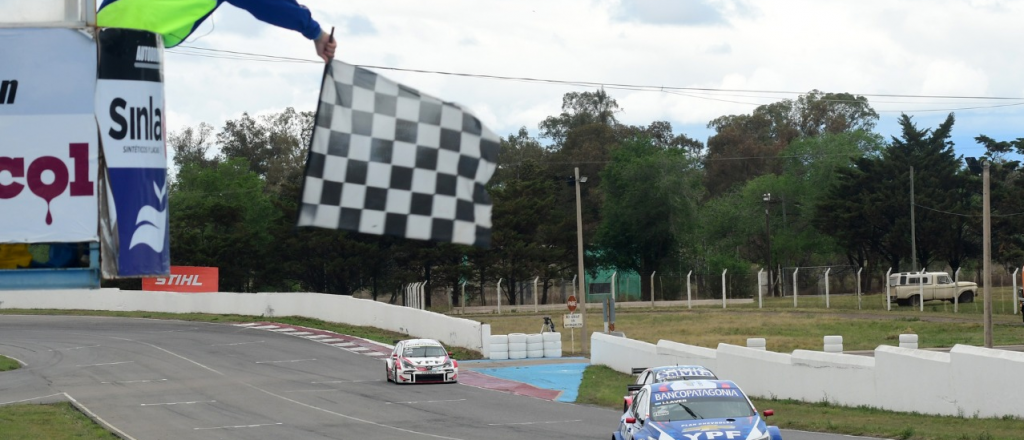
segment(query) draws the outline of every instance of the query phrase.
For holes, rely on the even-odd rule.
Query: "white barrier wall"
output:
[[[591,340],[591,363],[630,374],[632,367],[681,364],[698,364],[711,369],[718,377],[735,381],[750,395],[765,398],[793,399],[811,402],[826,401],[845,406],[867,406],[897,411],[968,417],[1024,416],[1024,405],[1020,405],[1020,396],[1024,396],[1024,353],[957,345],[948,353],[888,346],[876,347],[875,357],[801,350],[788,354],[720,343],[717,350],[660,340],[657,345],[594,332]]]
[[[47,309],[133,311],[251,315],[269,318],[284,316],[300,316],[359,326],[369,326],[425,338],[436,339],[447,345],[462,347],[487,353],[485,341],[489,340],[490,325],[461,318],[450,317],[442,314],[347,296],[311,293],[191,293],[132,291],[124,291],[117,289],[99,289],[95,290],[52,290],[0,291],[0,308],[15,309]]]

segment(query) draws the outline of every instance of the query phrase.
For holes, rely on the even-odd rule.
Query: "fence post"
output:
[[[651,305],[653,309],[655,306],[655,294],[654,283],[654,279],[656,272],[657,271],[653,271],[651,275]]]
[[[959,287],[958,285],[959,275],[961,268],[958,267],[954,275],[955,284],[954,301],[954,313],[958,313],[958,299],[959,295],[958,293]]]
[[[572,296],[576,296],[576,282],[578,275],[574,275],[572,282]]]
[[[539,276],[536,276],[533,284],[534,308],[535,313],[539,311],[538,306],[538,297],[537,284],[539,280]]]
[[[461,283],[462,313],[464,316],[465,312],[466,302],[465,287],[467,283],[463,282],[464,283]]]
[[[794,270],[793,277],[793,305],[795,309],[798,304],[798,288],[797,275],[799,270],[799,266]]]
[[[923,303],[924,305],[923,290],[924,281],[923,277],[926,273],[926,268],[922,268],[921,276],[920,274],[919,279],[919,311],[923,312]]]
[[[724,310],[726,307],[726,274],[728,269],[724,269],[722,275],[722,304]]]
[[[614,297],[617,295],[617,271],[613,271],[613,273],[611,277],[611,296]]]
[[[421,282],[418,288],[419,294],[419,310],[425,310],[425,300],[426,292],[425,288],[428,282]]]
[[[1017,274],[1020,268],[1015,268],[1012,277],[1012,282],[1013,286],[1011,296],[1012,300],[1011,305],[1013,310],[1013,314],[1016,315],[1018,310],[1017,295],[1017,284],[1016,282],[1017,278]]]
[[[501,277],[497,283],[497,311],[500,316],[501,313],[501,285],[503,281],[503,277],[502,279]]]
[[[757,281],[759,308],[763,308],[763,304],[762,285],[761,280],[764,269],[762,267],[758,273]]]
[[[861,273],[863,269],[863,267],[858,268],[857,277],[857,295],[858,305],[858,309],[859,311],[862,307],[861,300],[862,302],[861,281]]]
[[[891,312],[890,285],[890,279],[892,268],[891,266],[887,271],[884,281],[886,293],[885,297],[886,301],[886,310]]]
[[[825,289],[826,309],[830,308],[830,298],[829,291],[830,293],[829,284],[829,274],[831,269],[830,267],[826,269],[824,276],[825,280]]]
[[[687,304],[688,308],[692,308],[691,301],[691,296],[690,279],[693,271],[692,270],[688,272],[686,285],[687,287]]]

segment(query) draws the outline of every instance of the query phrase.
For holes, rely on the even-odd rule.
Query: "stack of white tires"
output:
[[[553,332],[546,332],[541,334],[543,347],[543,357],[548,358],[558,358],[562,356],[562,350],[561,333]]]
[[[528,352],[528,346],[527,342],[528,338],[528,334],[518,333],[512,333],[508,335],[508,359],[524,359],[528,357],[527,350]]]
[[[489,354],[488,358],[494,360],[504,360],[509,359],[509,339],[508,335],[491,335],[489,343]]]
[[[528,334],[526,340],[527,358],[544,358],[544,343],[542,334]]]
[[[507,335],[490,335],[488,358],[494,360],[537,358],[558,358],[562,356],[561,334],[556,332],[545,332],[547,333],[533,334],[514,333]]]

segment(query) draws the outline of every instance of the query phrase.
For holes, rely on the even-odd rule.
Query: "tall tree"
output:
[[[955,120],[951,113],[936,129],[918,129],[909,116],[903,114],[899,120],[902,130],[900,138],[893,137],[891,145],[878,156],[869,156],[856,160],[852,168],[839,169],[838,182],[830,188],[829,197],[819,206],[815,215],[815,225],[823,232],[837,238],[850,252],[862,245],[868,247],[895,270],[911,256],[910,229],[910,167],[914,166],[916,229],[918,262],[925,267],[937,260],[946,259],[953,268],[959,267],[960,261],[950,256],[948,246],[956,246],[961,226],[951,222],[948,214],[958,208],[961,198],[956,195],[964,183],[958,159],[948,138]]]
[[[732,115],[719,117],[709,122],[708,127],[717,131],[708,141],[705,184],[711,196],[722,194],[734,186],[764,174],[781,174],[782,164],[775,158],[789,143],[798,138],[860,130],[869,131],[873,129],[878,116],[863,96],[855,96],[845,93],[827,93],[814,90],[794,100],[786,100],[758,107],[749,115]]]
[[[683,241],[691,241],[696,221],[696,205],[700,196],[700,177],[696,161],[683,149],[658,147],[649,137],[637,137],[627,140],[617,149],[612,152],[612,160],[602,173],[602,191],[606,196],[596,240],[603,265],[640,273],[642,298],[650,299],[650,274],[679,253]]]

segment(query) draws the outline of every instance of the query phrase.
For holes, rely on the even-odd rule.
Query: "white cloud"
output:
[[[324,27],[337,26],[339,59],[355,64],[450,72],[618,84],[759,91],[804,92],[812,90],[866,94],[950,94],[1024,97],[1019,78],[1024,60],[1014,55],[1024,33],[1017,20],[1024,15],[1024,3],[974,0],[909,0],[900,2],[848,0],[783,0],[756,3],[716,0],[697,2],[641,0],[580,0],[495,2],[394,0],[386,2],[340,2],[336,0],[304,0]],[[225,118],[292,106],[300,110],[314,109],[322,64],[276,63],[188,56],[170,53],[166,76],[170,123],[205,121],[220,129]],[[593,86],[510,81],[382,70],[381,74],[431,94],[466,105],[503,137],[525,125],[533,134],[543,117],[559,113],[563,93],[597,88]],[[797,97],[790,93],[676,91],[671,93],[627,91],[608,87],[608,91],[626,110],[620,118],[637,125],[667,119],[677,129],[698,130],[717,116],[750,112],[756,105]],[[313,44],[295,32],[273,28],[232,7],[223,7],[195,34],[201,37],[191,45],[215,49],[314,59]],[[995,112],[959,110],[954,133],[968,147],[980,129],[1019,122],[1024,107]],[[899,111],[966,107],[964,103],[868,96],[883,118],[879,129],[891,130]],[[1006,104],[974,101],[972,106]],[[931,113],[921,115],[920,121],[931,121]]]

